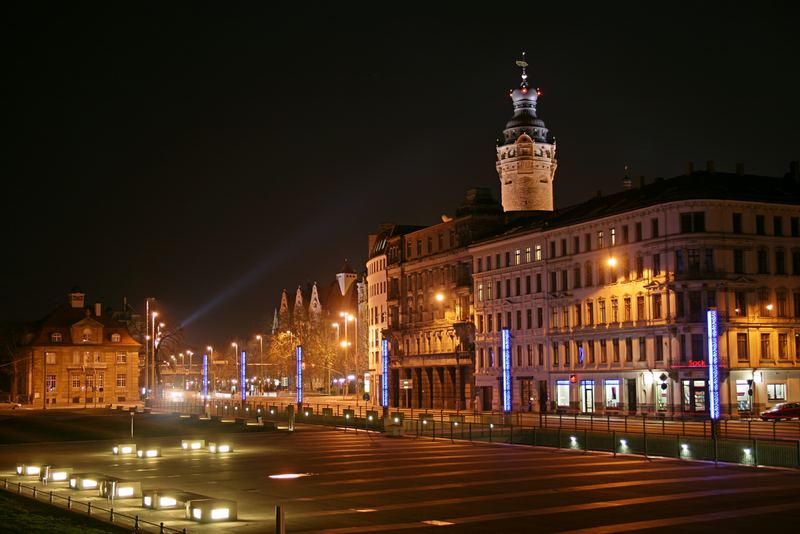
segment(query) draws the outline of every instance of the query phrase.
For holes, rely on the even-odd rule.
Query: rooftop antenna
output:
[[[522,52],[522,59],[516,61],[516,65],[522,68],[522,76],[521,74],[522,82],[522,86],[527,86],[527,77],[526,69],[528,65],[526,58],[526,52]]]

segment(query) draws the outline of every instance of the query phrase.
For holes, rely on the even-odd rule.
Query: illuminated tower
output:
[[[553,211],[553,182],[557,164],[555,156],[556,146],[542,120],[537,117],[536,110],[537,100],[541,93],[538,89],[530,88],[527,81],[525,54],[522,60],[516,62],[522,68],[521,83],[519,88],[510,91],[514,112],[503,131],[503,140],[498,143],[496,167],[501,183],[501,195],[504,212],[538,210]]]

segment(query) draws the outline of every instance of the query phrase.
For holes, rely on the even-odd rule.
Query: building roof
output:
[[[658,179],[654,182],[605,196],[597,196],[579,204],[559,209],[552,212],[521,212],[512,214],[503,232],[487,239],[487,241],[511,234],[536,230],[544,231],[578,224],[659,204],[688,200],[731,200],[785,204],[800,204],[800,183],[788,176],[783,178],[701,171],[668,179]]]
[[[64,346],[74,345],[71,341],[71,329],[75,324],[88,319],[103,326],[104,339],[95,343],[80,344],[80,346],[89,346],[110,344],[110,334],[120,334],[120,341],[112,344],[116,346],[137,347],[141,345],[129,334],[126,324],[106,315],[96,316],[90,307],[74,307],[66,303],[59,306],[46,316],[33,325],[34,334],[29,345],[53,345]],[[63,341],[59,343],[51,342],[52,333],[61,333]]]

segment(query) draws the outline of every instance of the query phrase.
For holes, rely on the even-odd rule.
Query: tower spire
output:
[[[520,87],[527,87],[528,85],[527,80],[528,76],[526,71],[528,64],[526,60],[526,52],[523,50],[521,59],[516,61],[517,66],[521,67],[522,71],[521,76],[522,81]]]

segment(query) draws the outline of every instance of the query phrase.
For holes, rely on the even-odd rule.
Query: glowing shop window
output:
[[[570,385],[568,380],[558,380],[556,383],[556,396],[557,406],[562,407],[570,407]]]
[[[143,499],[144,506],[146,507],[150,507],[152,503],[152,501],[151,497],[147,496],[146,495]]]
[[[609,380],[605,380],[604,384],[605,388],[605,400],[607,408],[619,408],[620,400],[620,380],[616,379]]]
[[[228,508],[220,508],[216,509],[211,509],[211,519],[217,520],[218,519],[226,519],[230,516]]]
[[[175,506],[177,503],[176,499],[169,497],[161,497],[159,501],[160,506],[164,507],[171,506]]]
[[[133,495],[134,493],[134,488],[132,487],[120,487],[118,490],[118,496],[121,497],[129,497]]]
[[[194,519],[200,520],[202,517],[202,510],[199,508],[194,508],[192,511],[192,515]]]

